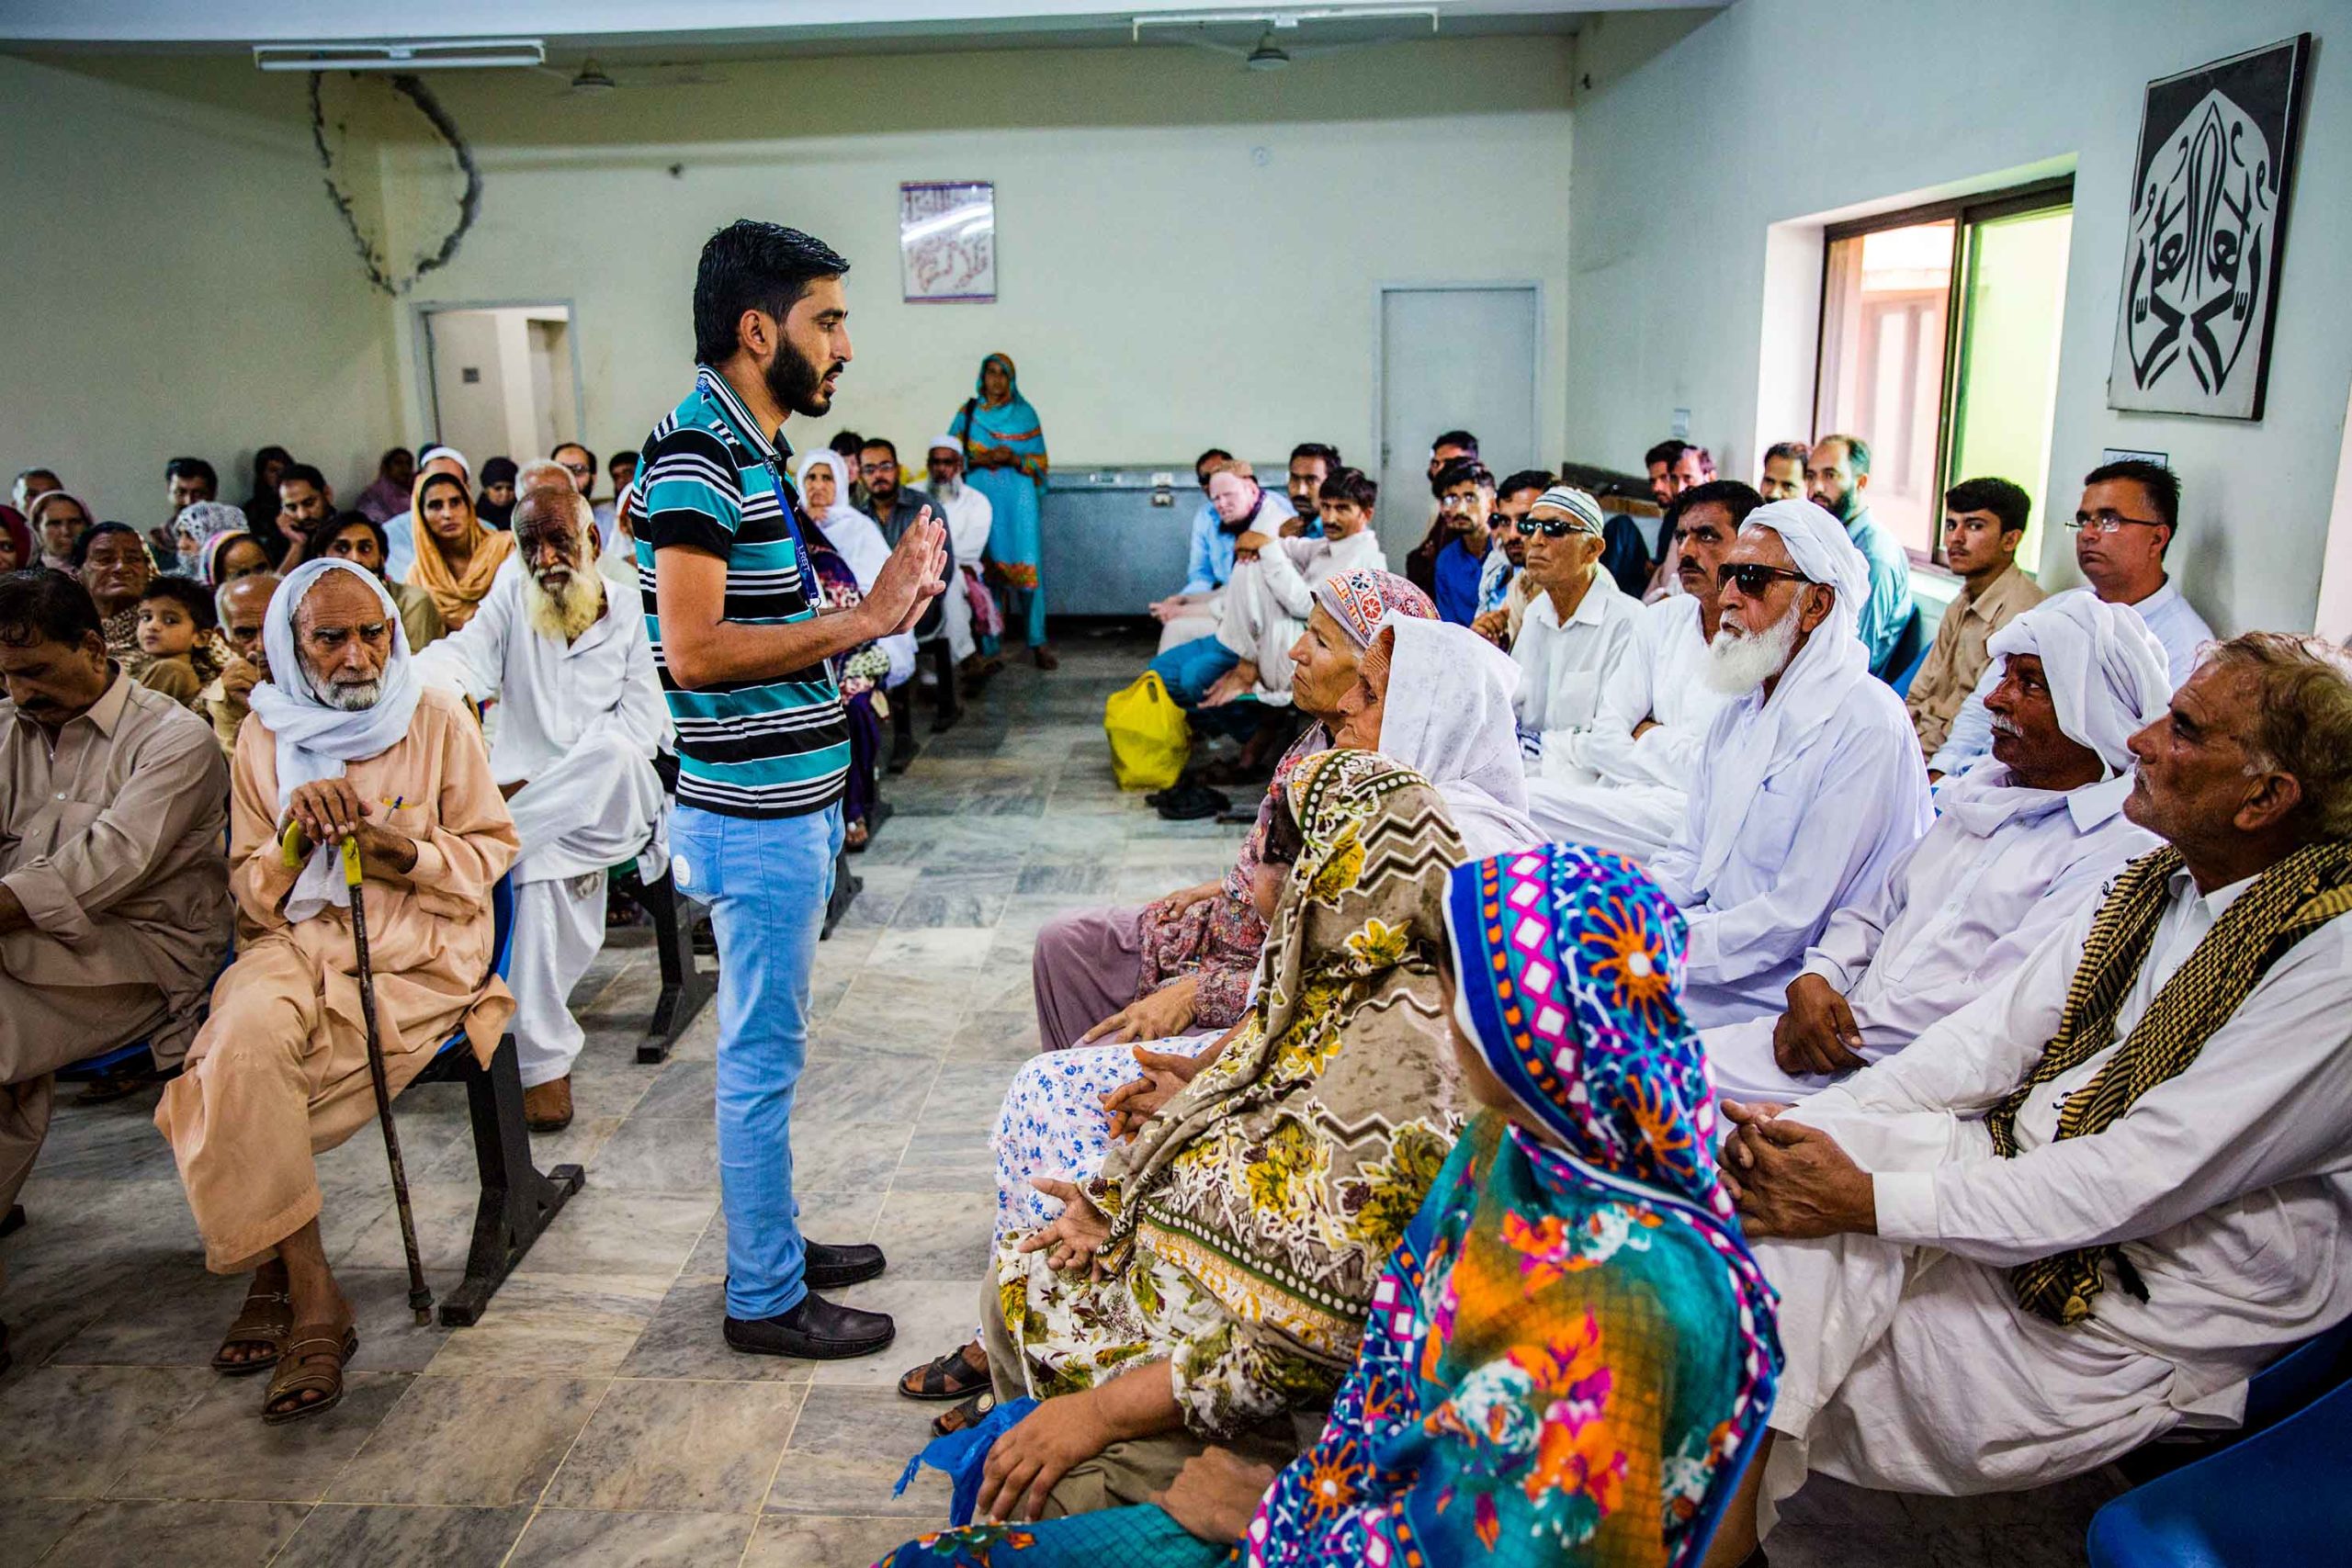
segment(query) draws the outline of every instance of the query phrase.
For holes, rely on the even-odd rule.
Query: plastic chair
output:
[[[2151,1442],[2121,1458],[2117,1466],[2136,1484],[2143,1484],[2193,1464],[2257,1435],[2298,1412],[2352,1379],[2352,1318],[2348,1318],[2296,1346],[2250,1380],[2243,1419],[2237,1427],[2222,1430],[2181,1430]]]
[[[2352,1385],[2339,1383],[2330,1393],[2262,1432],[2110,1501],[2094,1517],[2086,1545],[2093,1568],[2270,1568],[2344,1561],[2352,1531],[2352,1493],[2343,1483],[2352,1472]]]
[[[584,1184],[584,1170],[575,1163],[558,1166],[543,1175],[536,1167],[524,1116],[517,1047],[512,1030],[503,1035],[487,1066],[477,1061],[461,1029],[446,1043],[416,1082],[458,1081],[465,1083],[481,1190],[469,1257],[460,1284],[441,1300],[439,1316],[444,1326],[468,1326],[475,1323],[495,1292],[572,1193]],[[510,872],[492,889],[494,929],[492,971],[503,980],[507,976],[512,950],[514,901]]]
[[[1924,654],[1928,641],[1924,613],[1915,601],[1901,634],[1887,655],[1872,670],[1871,673],[1897,687],[1899,694],[1907,689],[1907,680],[1898,684],[1897,678],[1911,668]]]

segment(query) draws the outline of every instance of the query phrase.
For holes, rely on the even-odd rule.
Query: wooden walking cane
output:
[[[348,893],[359,990],[369,1069],[390,1166],[410,1282],[409,1303],[419,1326],[430,1325],[434,1298],[424,1276],[402,1156],[393,1114],[377,1016],[362,891],[363,874],[357,839],[345,839],[339,849],[343,876]],[[307,857],[300,827],[288,823],[283,841],[287,864],[299,867]]]

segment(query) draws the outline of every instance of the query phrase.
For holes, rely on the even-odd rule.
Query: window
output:
[[[1873,449],[1867,501],[1873,516],[1920,560],[1940,559],[1941,492],[1962,478],[1997,476],[2019,484],[2033,499],[2032,522],[2018,558],[2032,570],[2047,510],[2049,448],[2071,219],[2071,179],[1834,226],[1826,231],[1814,431],[1857,434]]]

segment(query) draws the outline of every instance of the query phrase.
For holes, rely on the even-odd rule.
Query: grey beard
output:
[[[368,682],[345,683],[327,682],[322,694],[326,705],[340,711],[356,712],[370,709],[380,700],[383,682],[379,678]]]
[[[1798,632],[1797,606],[1793,604],[1781,620],[1761,631],[1738,636],[1727,626],[1720,629],[1709,646],[1709,658],[1704,675],[1707,684],[1715,691],[1735,697],[1744,695],[1784,671],[1796,646]]]
[[[964,488],[961,474],[943,482],[934,480],[931,487],[932,493],[936,499],[952,502],[960,495]]]
[[[550,593],[533,573],[525,570],[522,587],[527,620],[537,633],[570,644],[593,626],[604,609],[602,577],[593,570],[574,570],[561,594]]]

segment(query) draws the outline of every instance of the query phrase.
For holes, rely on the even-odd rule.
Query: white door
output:
[[[509,456],[519,462],[547,456],[558,441],[579,439],[575,370],[569,334],[569,307],[560,305],[430,309],[424,314],[435,439],[464,452],[477,468],[490,456]]]
[[[1430,444],[1442,433],[1464,428],[1479,439],[1483,460],[1499,479],[1512,470],[1544,465],[1536,438],[1536,373],[1541,325],[1538,290],[1533,285],[1483,285],[1471,287],[1385,287],[1381,289],[1379,534],[1392,566],[1401,567],[1407,552],[1423,537],[1433,512],[1426,474]]]

